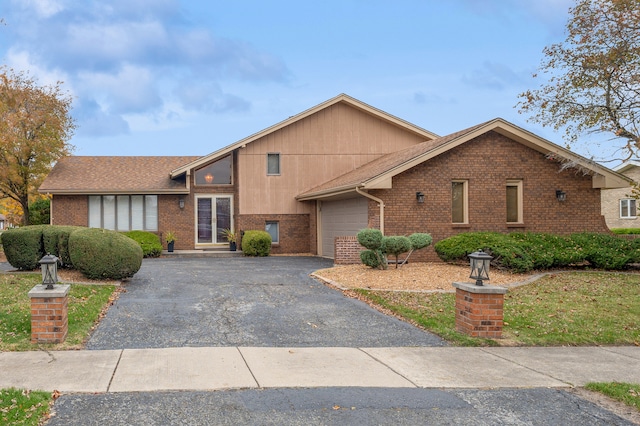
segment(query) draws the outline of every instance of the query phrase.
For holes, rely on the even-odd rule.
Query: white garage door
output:
[[[322,202],[321,209],[322,255],[326,257],[334,258],[334,241],[336,236],[354,236],[362,229],[367,227],[368,221],[367,207],[368,203],[366,198],[360,197],[359,198],[347,199],[338,201]]]

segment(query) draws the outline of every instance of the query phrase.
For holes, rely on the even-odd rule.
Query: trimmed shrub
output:
[[[378,250],[382,248],[383,242],[383,236],[380,230],[374,229],[368,228],[370,229],[363,229],[357,233],[357,239],[360,244],[366,248],[370,250]]]
[[[372,250],[365,250],[360,252],[360,258],[363,264],[367,266],[375,269],[381,267],[381,261],[385,263],[386,259],[383,253],[379,250],[376,251]]]
[[[259,230],[250,230],[245,232],[242,238],[242,250],[244,255],[249,256],[269,256],[272,242],[271,236],[268,232]]]
[[[83,228],[74,231],[70,234],[68,244],[71,261],[75,268],[89,278],[94,279],[122,279],[132,277],[140,268],[143,256],[141,246],[133,240],[116,231],[94,228]]]
[[[383,238],[383,246],[386,253],[395,256],[396,269],[398,266],[398,258],[400,254],[408,252],[412,249],[412,245],[411,241],[408,237],[402,236],[391,236]]]
[[[39,267],[39,262],[44,255],[43,238],[43,229],[46,225],[35,225],[9,229],[3,232],[2,237],[2,243],[4,252],[8,262],[15,268],[22,270],[32,270]]]
[[[418,250],[426,247],[431,244],[433,240],[431,235],[427,233],[415,233],[408,236],[411,243],[412,250]]]
[[[148,258],[155,258],[160,256],[162,252],[162,245],[159,236],[153,233],[146,231],[136,230],[134,231],[129,231],[124,233],[124,235],[132,239],[138,243],[142,249],[143,253],[143,257]]]
[[[588,233],[574,234],[570,236],[561,236],[538,233],[516,233],[508,234],[486,233],[465,233],[443,240],[435,245],[437,255],[444,261],[465,261],[469,253],[481,249],[493,256],[492,265],[520,272],[525,272],[535,269],[548,269],[554,267],[563,267],[588,262],[591,266],[601,269],[625,269],[631,263],[640,262],[640,240],[631,241],[608,234]]]
[[[72,268],[73,267],[69,253],[68,244],[70,234],[74,231],[80,229],[86,229],[86,227],[74,226],[63,226],[51,225],[43,228],[43,240],[44,252],[57,256],[62,267]]]

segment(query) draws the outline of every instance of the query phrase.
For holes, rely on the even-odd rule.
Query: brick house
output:
[[[118,229],[144,229],[161,234],[170,230],[177,234],[176,249],[208,249],[227,245],[220,232],[224,227],[236,230],[265,229],[273,236],[273,253],[309,253],[336,258],[336,240],[340,252],[357,252],[354,236],[363,227],[379,227],[386,235],[401,235],[416,232],[430,232],[436,241],[460,232],[484,230],[499,231],[539,231],[565,233],[580,231],[608,232],[600,208],[600,189],[629,187],[629,179],[505,121],[499,118],[441,138],[437,135],[343,94],[203,157],[68,157],[60,160],[38,190],[52,196],[52,224],[67,224]],[[424,251],[418,259],[435,260],[431,249]],[[556,192],[566,194],[561,202]]]
[[[640,228],[640,222],[637,216],[637,200],[631,196],[632,190],[631,183],[623,188],[607,189],[602,191],[601,207],[603,215],[609,228]],[[636,160],[629,160],[614,168],[615,171],[624,175],[635,182],[640,182],[640,161]]]

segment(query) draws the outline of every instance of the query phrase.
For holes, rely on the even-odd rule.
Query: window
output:
[[[631,219],[636,218],[636,199],[620,199],[620,218],[625,219]]]
[[[156,195],[120,195],[116,196],[110,195],[102,196],[89,196],[89,227],[100,228],[122,231],[137,230],[158,231],[158,207]]]
[[[279,222],[277,222],[267,221],[265,225],[265,229],[270,235],[272,240],[272,244],[278,244],[279,242]]]
[[[452,223],[457,224],[464,224],[468,223],[468,208],[467,204],[468,194],[468,181],[464,181],[452,181]]]
[[[232,156],[228,155],[195,171],[195,185],[228,185],[232,183]]]
[[[280,154],[278,153],[268,153],[267,156],[267,175],[280,175]]]
[[[507,223],[523,223],[522,192],[522,180],[508,180],[506,184],[506,219]]]

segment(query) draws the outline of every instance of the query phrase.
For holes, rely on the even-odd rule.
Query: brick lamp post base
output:
[[[49,290],[45,289],[45,285],[40,284],[35,286],[28,294],[31,300],[31,343],[60,343],[64,341],[67,335],[68,329],[68,296],[70,285],[54,285],[54,289]]]
[[[453,285],[456,289],[455,315],[456,329],[458,331],[474,337],[489,338],[501,338],[503,326],[503,307],[504,295],[508,290],[503,287],[491,286],[489,285],[479,286],[469,283],[454,282]]]

